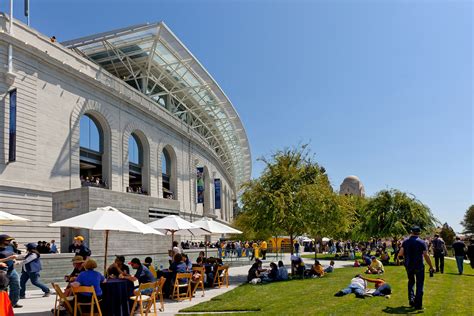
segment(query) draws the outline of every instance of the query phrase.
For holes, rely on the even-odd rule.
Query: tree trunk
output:
[[[293,249],[293,236],[291,232],[290,235],[290,254],[291,270],[291,275],[294,276],[294,267],[292,263],[291,258],[293,255],[294,254]]]
[[[317,257],[317,249],[316,245],[317,237],[315,237],[314,240],[314,245],[313,243],[315,255],[314,257],[316,263]]]

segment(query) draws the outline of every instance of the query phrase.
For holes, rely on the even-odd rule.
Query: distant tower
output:
[[[353,175],[345,178],[341,185],[340,184],[340,189],[339,193],[342,195],[346,195],[365,196],[365,191],[364,187],[362,183],[358,177]]]

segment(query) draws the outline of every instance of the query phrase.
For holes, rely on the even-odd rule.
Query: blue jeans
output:
[[[18,273],[14,270],[7,274],[7,276],[9,279],[9,297],[12,304],[12,306],[14,306],[18,303],[20,296],[20,279]]]
[[[391,288],[389,284],[386,283],[377,288],[376,291],[371,295],[376,296],[380,296],[387,295],[391,294]]]
[[[349,286],[341,291],[344,295],[350,294],[351,293],[355,293],[357,295],[363,296],[365,293],[365,291],[359,287],[357,286],[349,285]]]
[[[408,282],[408,298],[409,302],[413,302],[416,309],[417,308],[421,308],[422,306],[423,291],[425,274],[425,270],[423,265],[423,267],[419,269],[407,270]],[[415,295],[414,288],[416,282],[416,293]]]
[[[458,271],[461,275],[463,272],[463,264],[464,256],[455,256],[456,261],[458,269]]]
[[[27,272],[23,271],[21,275],[20,283],[21,287],[20,293],[20,297],[24,297],[26,294],[26,284],[28,280],[29,279],[30,279],[32,284],[39,288],[45,293],[49,293],[50,291],[48,287],[41,283],[39,279],[40,275],[39,272]]]
[[[222,248],[217,248],[218,254],[218,258],[221,259],[222,259]]]

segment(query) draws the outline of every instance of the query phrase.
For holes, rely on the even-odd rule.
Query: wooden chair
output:
[[[190,273],[177,273],[176,276],[171,297],[179,301],[184,300],[189,298],[190,302],[192,299],[191,286],[192,274]],[[185,289],[185,292],[181,291]]]
[[[229,267],[228,265],[224,265],[222,266],[218,266],[214,278],[213,285],[216,286],[216,285],[220,288],[225,283],[227,288],[229,285],[229,276],[228,271]]]
[[[73,316],[77,316],[78,309],[81,315],[85,314],[82,311],[81,306],[90,306],[90,314],[91,316],[95,315],[94,310],[96,306],[97,308],[97,313],[101,316],[102,316],[102,314],[98,298],[96,294],[95,290],[93,286],[81,286],[77,287],[72,287],[72,290],[75,298],[74,311]],[[80,302],[78,298],[79,294],[90,294],[91,300],[90,302]]]
[[[162,277],[156,282],[156,289],[155,293],[156,297],[155,299],[159,299],[160,303],[160,311],[164,311],[164,305],[163,290],[166,280],[166,278]]]
[[[192,268],[193,274],[198,273],[200,274],[200,278],[196,280],[193,279],[192,282],[194,284],[194,288],[192,294],[194,296],[197,289],[200,288],[201,288],[202,292],[202,297],[206,296],[205,295],[204,282],[205,268],[203,267],[194,267]]]
[[[138,304],[141,316],[148,315],[151,311],[152,306],[153,308],[153,314],[157,316],[156,299],[156,292],[157,282],[152,282],[148,283],[144,283],[140,284],[135,296],[129,298],[134,301],[130,314],[130,315],[134,315],[134,314]],[[148,294],[143,294],[144,291]]]
[[[74,300],[74,296],[68,296],[67,297],[58,284],[52,282],[52,286],[56,294],[55,303],[53,313],[54,316],[59,316],[61,311],[60,306],[62,305],[65,309],[70,315],[73,315],[73,309],[70,302]]]

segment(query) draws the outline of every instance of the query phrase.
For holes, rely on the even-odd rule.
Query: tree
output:
[[[414,197],[395,189],[383,190],[377,193],[375,197],[371,198],[368,202],[364,211],[358,233],[367,238],[400,237],[409,233],[412,226],[417,225],[425,232],[433,230],[437,221],[432,214],[429,208]]]
[[[439,234],[441,238],[445,241],[446,245],[450,245],[454,242],[456,234],[455,233],[452,227],[450,227],[446,222],[441,228]]]
[[[310,158],[306,144],[295,148],[281,150],[272,155],[270,159],[259,158],[266,165],[261,177],[244,185],[244,192],[242,196],[243,210],[249,217],[249,223],[254,230],[269,229],[276,234],[286,234],[290,236],[290,242],[293,246],[293,239],[305,231],[305,218],[304,213],[307,209],[309,186],[317,183],[318,176],[322,174],[321,167]],[[291,254],[293,254],[293,247],[291,247]]]
[[[354,213],[354,208],[349,196],[341,196],[335,193],[330,185],[328,178],[325,174],[321,174],[318,178],[317,183],[307,187],[308,193],[308,203],[306,203],[307,211],[304,213],[305,217],[306,232],[315,240],[328,236],[335,238],[342,237],[348,230],[352,221]],[[317,258],[317,254],[315,250],[315,261]]]
[[[463,221],[462,220],[461,224],[464,228],[464,233],[467,234],[474,234],[474,205],[471,205],[466,211]]]

